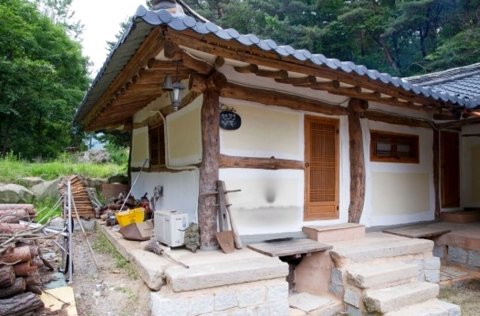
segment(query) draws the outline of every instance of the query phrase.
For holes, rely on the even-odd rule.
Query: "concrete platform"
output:
[[[144,250],[145,242],[126,241],[119,232],[113,231],[110,227],[99,226],[101,230],[117,249],[123,257],[134,265],[140,276],[149,288],[155,291],[159,290],[168,283],[174,291],[186,291],[227,285],[286,277],[288,273],[288,265],[277,258],[268,257],[246,248],[225,255],[221,250],[213,251],[199,251],[193,253],[185,249],[179,249],[171,250],[165,246],[165,251],[173,258],[188,265],[188,269],[166,258]]]
[[[418,304],[411,305],[394,312],[386,313],[385,316],[404,316],[408,315],[423,316],[461,316],[460,306],[436,299],[432,299]]]

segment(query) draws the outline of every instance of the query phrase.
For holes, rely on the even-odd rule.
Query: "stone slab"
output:
[[[397,311],[386,313],[385,316],[403,316],[407,315],[424,316],[461,316],[460,306],[436,299],[432,299],[424,302],[408,306],[405,307]]]
[[[281,261],[277,258],[263,256],[260,258],[255,258],[236,260],[228,262],[212,262],[205,264],[192,266],[188,269],[180,266],[173,266],[166,269],[165,272],[168,284],[174,292],[189,291],[227,285],[235,284],[286,277],[288,274],[288,264]]]
[[[416,225],[414,226],[410,226],[383,230],[383,232],[400,236],[412,238],[431,238],[445,234],[451,232],[451,229],[439,226],[431,225]]]
[[[395,283],[396,284],[403,280],[406,282],[410,279],[416,277],[418,268],[416,265],[397,262],[384,262],[386,263],[376,264],[373,265],[369,263],[359,264],[349,266],[347,270],[347,277],[349,283],[357,287],[364,289],[378,287]]]
[[[324,226],[304,226],[302,230],[309,238],[318,241],[323,242],[340,241],[344,241],[358,239],[365,237],[365,226],[360,224],[350,223],[341,224]]]
[[[332,248],[332,246],[325,244],[309,239],[287,239],[289,240],[273,241],[265,242],[253,244],[248,245],[249,248],[267,256],[276,257],[288,256],[302,254],[306,254],[324,251]]]
[[[301,310],[305,312],[310,312],[314,310],[319,309],[331,303],[333,301],[328,297],[313,295],[308,293],[302,292],[303,293],[298,293],[290,295],[289,299],[288,299],[290,307],[296,308]]]
[[[439,293],[439,286],[436,284],[425,282],[412,282],[407,284],[376,290],[366,290],[364,301],[366,307],[369,312],[374,312],[385,313],[398,310],[408,305],[416,304],[427,300],[436,298]]]
[[[403,237],[382,233],[368,233],[365,238],[357,240],[348,241],[335,243],[334,241],[330,243],[333,247],[330,253],[337,266],[341,266],[344,261],[355,263],[365,262],[381,258],[387,258],[426,253],[427,252],[431,253],[434,245],[433,241],[425,239],[415,239]]]

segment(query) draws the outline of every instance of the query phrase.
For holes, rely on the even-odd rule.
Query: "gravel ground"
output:
[[[79,316],[139,316],[150,315],[149,298],[150,292],[142,280],[137,275],[133,267],[120,256],[106,238],[99,232],[88,232],[88,238],[94,249],[96,259],[99,265],[98,269],[96,268],[87,244],[85,237],[82,232],[76,230],[73,241],[74,273],[73,282],[76,304]]]
[[[463,316],[476,316],[480,314],[480,280],[476,279],[467,281],[448,287],[441,289],[439,297],[441,299],[455,304],[460,305]]]

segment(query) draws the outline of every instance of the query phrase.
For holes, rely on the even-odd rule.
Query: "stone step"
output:
[[[436,284],[425,282],[419,282],[415,281],[410,283],[378,290],[366,290],[364,301],[366,307],[369,312],[385,313],[399,310],[406,306],[419,303],[436,298],[439,293],[439,286]]]
[[[304,226],[302,230],[309,238],[318,241],[325,242],[329,242],[353,240],[363,238],[365,235],[365,226],[360,224],[350,223],[341,224],[324,226]]]
[[[277,258],[262,256],[257,258],[253,258],[234,260],[230,262],[211,262],[207,264],[190,265],[188,269],[178,265],[167,268],[165,272],[167,283],[174,292],[180,292],[196,290],[229,285],[286,277],[288,274],[288,264],[282,262]]]
[[[347,267],[347,280],[350,284],[362,289],[379,288],[406,283],[417,276],[418,266],[412,264],[408,264],[400,262],[385,262],[387,263],[373,264],[365,263],[352,265]]]
[[[423,259],[423,254],[432,252],[433,246],[433,241],[425,239],[415,239],[403,237],[382,233],[369,233],[365,238],[346,242],[329,242],[333,247],[330,254],[336,266],[339,267],[349,263],[357,263],[366,262],[374,260],[413,255],[420,255]]]
[[[408,316],[412,315],[419,316],[461,316],[461,311],[460,306],[443,301],[437,299],[433,299],[424,302],[408,306],[405,307],[397,311],[386,313],[385,316]]]
[[[292,316],[310,315],[321,316],[332,316],[342,312],[343,310],[343,304],[338,299],[328,296],[323,296],[313,295],[305,292],[301,292],[290,295],[289,299],[290,311],[289,315]]]

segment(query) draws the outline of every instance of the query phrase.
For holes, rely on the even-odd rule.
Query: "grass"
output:
[[[462,315],[467,316],[471,315],[471,316],[479,314],[480,306],[479,298],[480,296],[480,280],[470,280],[457,285],[441,289],[439,297],[441,299],[458,305],[461,307]]]
[[[123,257],[115,248],[112,244],[107,238],[101,231],[97,230],[97,236],[93,244],[93,249],[99,252],[112,256],[115,261],[115,266],[120,269],[124,270],[131,279],[137,279],[138,276],[137,273],[131,264],[125,259]]]
[[[86,177],[99,178],[106,178],[115,174],[124,173],[125,169],[120,166],[115,164],[78,163],[58,160],[49,162],[33,163],[15,159],[12,159],[7,157],[7,158],[0,159],[0,182],[9,183],[16,183],[21,177],[40,177],[45,180],[52,180],[63,176],[72,175],[78,175]]]

